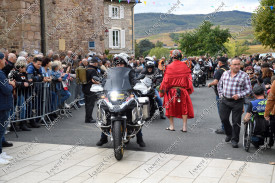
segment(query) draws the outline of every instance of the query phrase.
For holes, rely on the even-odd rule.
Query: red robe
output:
[[[168,65],[164,74],[164,77],[160,87],[160,96],[163,97],[164,95],[164,101],[163,106],[164,106],[166,110],[166,114],[164,114],[168,117],[173,116],[171,117],[182,118],[182,115],[187,115],[189,119],[190,118],[194,118],[194,112],[192,103],[191,99],[189,95],[193,93],[194,90],[192,80],[191,71],[187,66],[186,64],[178,60],[174,60],[170,65]],[[179,89],[181,90],[181,96],[177,98],[177,89],[171,87],[183,87]],[[178,102],[178,99],[182,100],[180,101],[182,102]]]

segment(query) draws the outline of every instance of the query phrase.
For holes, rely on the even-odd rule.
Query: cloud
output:
[[[175,14],[206,14],[213,13],[222,3],[226,4],[222,7],[221,11],[231,11],[235,10],[249,12],[253,12],[260,4],[258,0],[188,0],[190,1],[183,0],[179,0],[182,3],[172,12],[170,13]],[[177,5],[178,0],[151,0],[147,0],[145,5],[143,0],[142,3],[138,4],[135,8],[135,13],[147,13],[151,12],[160,13],[167,13],[176,3]]]

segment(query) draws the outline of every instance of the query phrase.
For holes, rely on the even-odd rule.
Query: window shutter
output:
[[[112,5],[109,5],[109,17],[112,17]]]
[[[121,48],[125,48],[125,30],[121,30]]]
[[[109,29],[109,48],[113,48],[113,33],[112,29]]]
[[[124,6],[120,6],[120,19],[123,19],[124,17]]]

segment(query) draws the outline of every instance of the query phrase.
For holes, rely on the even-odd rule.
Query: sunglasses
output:
[[[249,75],[255,74],[253,73],[246,73]]]

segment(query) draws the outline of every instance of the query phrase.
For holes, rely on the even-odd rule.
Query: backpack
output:
[[[76,70],[76,76],[77,84],[87,84],[87,69],[83,67],[78,67]]]
[[[264,119],[264,114],[267,101],[266,99],[256,99],[258,100],[251,101],[252,105],[252,110],[254,122],[253,131],[253,135],[256,136],[264,138],[264,137],[268,136],[268,130],[269,122]],[[264,145],[260,143],[259,145]]]

